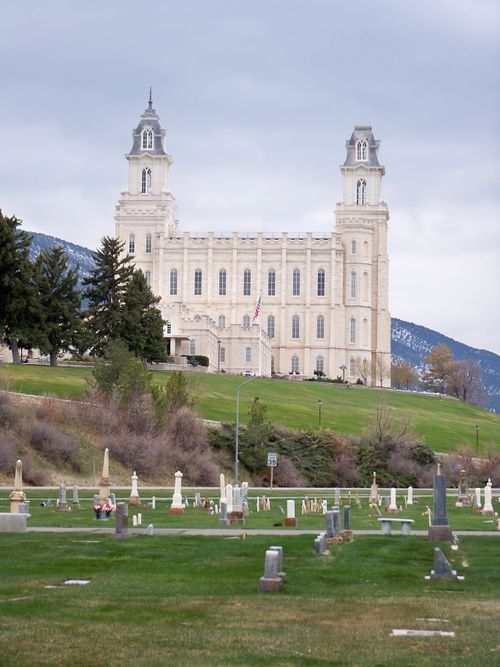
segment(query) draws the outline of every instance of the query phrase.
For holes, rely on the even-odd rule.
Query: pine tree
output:
[[[29,253],[31,238],[28,233],[20,229],[21,221],[14,216],[9,218],[2,215],[0,210],[0,338],[12,349],[13,363],[20,363],[19,348],[29,346],[35,343],[40,325],[40,310],[36,297],[36,293],[33,277],[33,266],[29,259]]]
[[[151,361],[161,361],[165,359],[163,332],[164,321],[159,310],[156,306],[161,299],[154,295],[141,270],[135,270],[126,287],[120,325],[121,339],[126,342],[130,350],[138,357]]]
[[[83,294],[89,303],[86,315],[88,326],[94,337],[94,341],[91,351],[95,354],[102,355],[109,343],[120,338],[124,297],[128,282],[132,275],[134,270],[130,263],[132,259],[130,255],[123,256],[124,242],[112,237],[103,237],[101,248],[93,254],[95,266],[83,283],[87,288]]]
[[[80,323],[80,296],[77,286],[78,279],[77,270],[68,269],[68,258],[61,246],[53,246],[52,248],[41,252],[35,263],[35,279],[38,290],[39,301],[42,309],[42,334],[38,343],[42,352],[50,355],[50,366],[57,366],[57,355],[60,350],[67,351],[74,342]]]

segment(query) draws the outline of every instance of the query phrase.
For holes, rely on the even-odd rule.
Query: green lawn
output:
[[[29,526],[46,527],[114,527],[114,517],[107,521],[97,521],[92,511],[93,493],[89,491],[80,491],[81,510],[62,512],[55,510],[57,492],[29,489],[24,490],[30,503]],[[130,527],[133,514],[141,513],[143,527],[150,523],[159,528],[219,528],[218,516],[212,516],[204,510],[192,507],[194,492],[187,493],[191,505],[182,516],[168,514],[172,498],[172,491],[150,489],[140,493],[144,505],[154,494],[157,498],[156,509],[130,508]],[[284,517],[279,508],[286,510],[286,499],[292,497],[296,499],[296,513],[299,529],[325,530],[325,520],[321,513],[310,513],[301,515],[301,504],[305,494],[291,491],[272,491],[271,496],[271,510],[256,512],[256,491],[250,491],[250,514],[246,519],[245,527],[249,529],[272,529],[277,526],[283,527]],[[449,522],[453,530],[496,530],[492,517],[483,517],[471,508],[455,508],[456,497],[450,495],[447,502]],[[388,516],[414,519],[413,529],[426,530],[428,526],[428,518],[424,515],[427,506],[433,507],[432,492],[415,491],[416,504],[395,514]],[[351,500],[351,528],[362,530],[380,530],[380,524],[369,508],[367,496],[360,498],[361,508],[358,507],[353,493]],[[309,493],[310,498],[326,499],[330,510],[334,502],[334,494],[332,490],[326,494]],[[9,511],[8,493],[4,491],[0,493],[0,512]],[[207,490],[203,497],[208,497],[219,503],[218,490]],[[129,493],[116,491],[117,501],[127,501]],[[53,508],[41,507],[40,502],[52,497]],[[398,494],[398,505],[404,507],[403,492]],[[498,499],[494,499],[495,510],[500,510]],[[68,500],[71,507],[72,494],[68,489]],[[347,492],[344,501],[347,505]],[[242,526],[232,526],[238,529]]]
[[[318,400],[322,401],[322,426],[349,434],[360,435],[373,416],[377,402],[381,400],[393,408],[396,413],[410,416],[416,432],[424,442],[439,452],[451,451],[462,445],[476,446],[476,425],[479,425],[479,452],[484,453],[490,445],[500,451],[500,416],[451,399],[353,387],[347,389],[338,385],[307,382],[291,382],[283,380],[257,379],[241,389],[240,400],[240,420],[245,423],[250,403],[256,395],[267,404],[270,419],[293,428],[318,427]],[[91,373],[90,368],[54,368],[32,365],[16,366],[4,364],[0,366],[0,385],[9,385],[12,390],[27,393],[73,398],[82,396]],[[198,393],[197,409],[204,418],[231,422],[235,420],[237,386],[245,380],[241,377],[225,375],[193,374]],[[160,383],[167,382],[168,373],[154,372],[154,381]]]
[[[465,581],[425,581],[433,565],[433,544],[420,537],[355,537],[353,542],[333,547],[329,556],[313,554],[311,536],[274,538],[248,536],[245,540],[228,538],[137,536],[122,540],[102,535],[22,534],[0,534],[2,565],[0,569],[0,661],[3,667],[72,665],[76,667],[130,665],[144,666],[251,665],[425,666],[470,667],[498,664],[500,649],[498,637],[500,576],[497,538],[463,538],[458,551],[452,552],[449,545],[441,546]],[[272,544],[282,544],[287,580],[278,594],[258,594],[257,581],[262,574],[265,549]],[[452,631],[456,637],[394,638],[389,635],[396,628]],[[64,586],[67,578],[90,579],[87,586]]]

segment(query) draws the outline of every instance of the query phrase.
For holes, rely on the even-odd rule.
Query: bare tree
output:
[[[362,380],[364,385],[366,386],[370,375],[370,364],[366,358],[362,358],[358,356],[356,359],[356,370],[359,376]]]
[[[485,392],[482,380],[482,372],[478,363],[470,360],[465,361],[454,363],[450,371],[447,383],[447,393],[457,397],[460,401],[479,405],[485,400]]]
[[[379,384],[382,388],[383,383],[386,378],[390,377],[390,369],[385,362],[382,357],[377,357],[376,364],[376,377]]]
[[[447,381],[453,368],[453,356],[449,348],[444,344],[440,343],[434,347],[428,355],[424,359],[427,365],[427,367],[423,375],[423,383],[427,388],[438,390],[440,394],[444,394]]]
[[[374,438],[377,442],[381,444],[389,440],[395,443],[401,442],[405,437],[409,435],[412,427],[412,422],[411,417],[407,414],[396,414],[394,410],[382,401],[378,401],[376,405],[376,409],[368,428],[367,433]]]

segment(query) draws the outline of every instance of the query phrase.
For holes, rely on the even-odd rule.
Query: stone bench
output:
[[[396,522],[400,524],[401,528],[401,534],[406,535],[411,535],[411,525],[415,521],[411,519],[399,518],[389,518],[383,517],[378,519],[381,525],[382,534],[387,535],[391,535],[391,524]]]

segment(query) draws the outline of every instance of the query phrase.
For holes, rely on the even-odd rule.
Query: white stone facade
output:
[[[369,126],[356,126],[347,144],[347,158],[341,169],[343,180],[343,201],[336,206],[336,230],[329,233],[263,233],[193,234],[179,231],[175,210],[175,200],[169,189],[169,171],[172,161],[165,151],[165,136],[151,102],[133,134],[135,144],[127,157],[129,164],[129,183],[116,208],[116,235],[123,240],[137,267],[143,270],[154,292],[160,296],[163,316],[168,321],[165,332],[169,351],[174,355],[191,353],[207,355],[210,360],[209,370],[236,373],[290,373],[311,376],[316,368],[330,377],[343,376],[352,383],[359,377],[358,366],[365,359],[370,370],[369,384],[381,384],[377,368],[385,368],[382,384],[390,387],[390,317],[388,306],[387,206],[381,199],[381,179],[385,170],[378,162],[378,145]],[[260,296],[260,315],[254,318]]]

